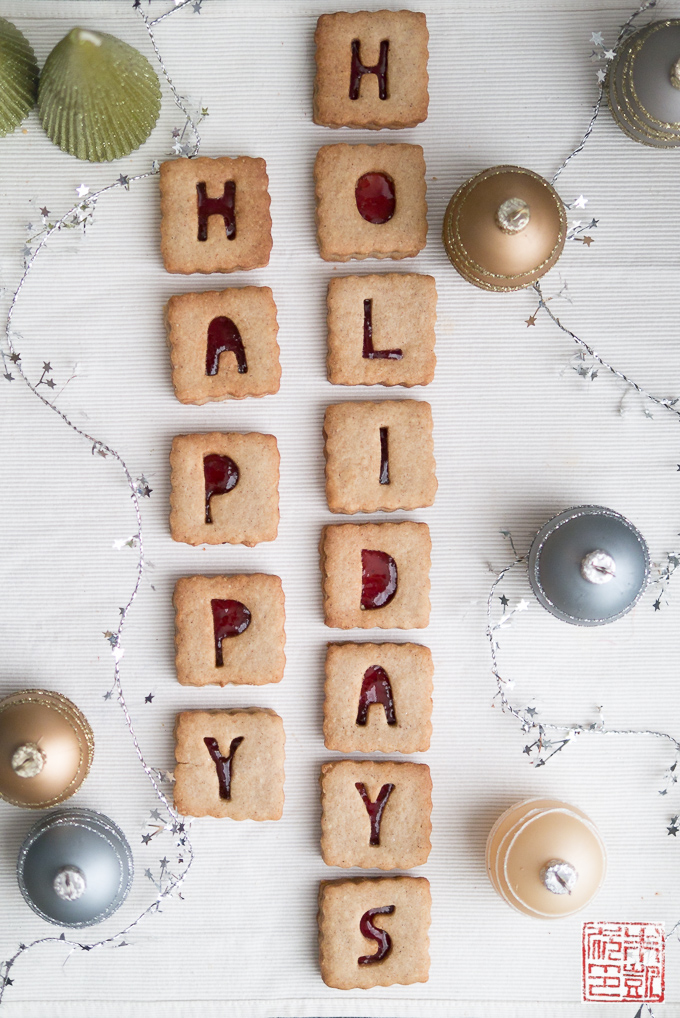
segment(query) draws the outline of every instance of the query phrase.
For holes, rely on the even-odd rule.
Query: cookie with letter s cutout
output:
[[[431,897],[429,881],[421,877],[399,876],[393,877],[323,881],[320,885],[318,902],[319,958],[322,979],[328,986],[344,990],[427,982],[429,975],[429,932],[431,912]]]
[[[224,817],[236,820],[278,820],[282,815],[284,800],[285,735],[282,720],[274,711],[264,708],[183,711],[177,715],[175,727],[175,754],[177,763],[175,768],[174,805],[182,815]]]

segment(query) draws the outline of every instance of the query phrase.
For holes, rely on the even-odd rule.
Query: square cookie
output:
[[[429,973],[429,933],[431,909],[430,881],[421,877],[400,876],[383,878],[324,881],[320,884],[318,917],[319,931],[319,959],[322,978],[327,985],[339,989],[350,989],[427,982]]]
[[[237,158],[182,158],[161,163],[160,170],[161,230],[161,251],[165,268],[168,272],[187,274],[195,273],[230,272],[261,267],[268,265],[272,245],[270,207],[266,164],[263,159],[241,156]]]
[[[425,15],[411,11],[383,11],[325,14],[319,18],[315,35],[317,67],[314,90],[314,122],[323,126],[379,129],[412,127],[428,118],[428,33]]]
[[[181,814],[198,817],[209,816],[239,820],[279,820],[282,814],[284,799],[285,734],[281,718],[272,710],[261,708],[182,711],[176,716],[175,733],[175,766],[174,805]]]
[[[273,575],[252,574],[227,576],[191,576],[178,579],[174,589],[176,663],[177,677],[180,684],[192,686],[238,684],[260,685],[282,680],[285,663],[285,611],[284,596],[280,578]]]
[[[426,169],[422,147],[415,145],[399,144],[357,145],[337,144],[322,147],[317,154],[315,165],[317,238],[321,257],[327,261],[347,262],[351,259],[380,258],[400,259],[415,256],[425,247],[427,234]],[[370,221],[360,212],[359,203],[363,196],[375,194],[376,189],[392,189],[394,199],[373,198],[365,209],[372,208],[374,221]]]
[[[437,295],[434,277],[427,275],[388,273],[381,275],[350,276],[331,279],[328,286],[327,301],[328,354],[327,359],[328,380],[334,384],[351,385],[426,385],[433,381],[436,361],[434,350]]]
[[[324,742],[327,749],[348,753],[396,752],[407,753],[427,751],[430,747],[433,679],[434,668],[429,648],[411,643],[401,644],[346,643],[328,645],[325,667]]]
[[[232,398],[259,397],[278,392],[281,373],[279,358],[277,311],[270,287],[249,287],[203,293],[190,293],[171,297],[167,304],[165,316],[175,395],[181,403],[196,405]]]
[[[208,544],[243,544],[249,547],[263,541],[273,541],[277,536],[279,517],[278,490],[280,457],[275,436],[254,433],[245,434],[212,432],[213,433],[180,435],[173,439],[170,457],[171,474],[170,515],[170,529],[173,540],[193,545]]]
[[[426,628],[429,624],[430,604],[429,593],[430,589],[431,541],[428,527],[425,523],[405,522],[397,523],[332,525],[323,528],[320,545],[320,561],[324,602],[324,621],[327,626],[343,629],[360,628]]]
[[[324,420],[326,493],[329,509],[337,513],[388,511],[426,507],[433,504],[437,488],[432,432],[434,428],[430,403],[412,400],[337,404],[327,407]]]
[[[322,765],[321,771],[321,851],[324,862],[330,866],[390,869],[406,869],[424,864],[430,853],[432,786],[429,767],[421,763],[342,760]]]

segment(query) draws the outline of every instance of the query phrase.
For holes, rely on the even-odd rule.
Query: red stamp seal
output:
[[[665,988],[665,933],[663,924],[639,922],[584,922],[582,938],[583,1001],[639,1002],[663,1002]]]

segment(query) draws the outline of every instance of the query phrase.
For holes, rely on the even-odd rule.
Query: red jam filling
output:
[[[206,375],[213,376],[218,375],[220,354],[234,352],[238,368],[238,373],[247,373],[248,369],[244,347],[238,328],[230,318],[222,316],[212,319],[208,327],[206,357]]]
[[[357,100],[360,95],[361,80],[364,74],[375,74],[378,80],[379,100],[384,100],[388,99],[387,90],[387,69],[389,41],[385,40],[381,41],[378,61],[375,65],[369,66],[363,64],[360,55],[360,39],[354,39],[351,44],[351,63],[349,93],[350,100]]]
[[[358,965],[366,965],[380,962],[388,956],[391,950],[392,942],[388,933],[373,924],[372,918],[377,915],[392,915],[395,910],[394,904],[370,909],[363,914],[360,921],[360,931],[365,938],[375,941],[378,945],[378,951],[371,955],[362,956],[358,958]]]
[[[370,833],[369,844],[372,846],[379,846],[380,842],[380,828],[383,813],[389,797],[395,786],[391,783],[387,783],[383,785],[375,802],[371,801],[364,784],[356,781],[355,786],[359,793],[366,808],[370,821]]]
[[[380,485],[389,485],[390,481],[389,474],[388,436],[388,427],[380,427],[380,434],[381,458],[379,481]]]
[[[402,359],[403,354],[401,349],[397,349],[375,350],[373,346],[372,319],[372,299],[364,299],[364,306],[363,359],[392,359],[397,360]]]
[[[391,684],[387,672],[380,666],[374,665],[365,670],[360,696],[356,724],[363,727],[367,724],[369,708],[374,704],[380,704],[384,706],[385,717],[388,725],[395,725],[397,721]]]
[[[394,215],[396,203],[394,185],[390,177],[380,172],[370,172],[360,177],[356,184],[355,193],[356,205],[361,216],[370,223],[378,225],[388,222]]]
[[[232,763],[236,749],[243,741],[244,737],[237,737],[231,740],[229,755],[225,757],[221,754],[217,740],[211,737],[205,737],[203,740],[214,763],[215,763],[219,787],[219,795],[221,799],[231,800],[231,792]]]
[[[211,606],[213,617],[216,667],[223,667],[222,640],[242,634],[248,627],[251,620],[251,612],[245,605],[236,600],[211,599]]]
[[[365,610],[374,610],[385,606],[391,602],[397,591],[397,568],[396,563],[392,557],[383,551],[363,549],[362,554],[362,585],[361,608]]]
[[[223,196],[216,198],[208,197],[205,182],[196,183],[197,197],[198,225],[198,241],[204,241],[208,240],[208,218],[213,215],[223,216],[227,240],[233,240],[236,236],[235,203],[235,181],[227,181],[224,185]]]
[[[212,524],[211,499],[214,495],[222,495],[232,490],[239,481],[239,471],[237,465],[230,457],[217,454],[209,454],[203,459],[205,487],[205,524]]]

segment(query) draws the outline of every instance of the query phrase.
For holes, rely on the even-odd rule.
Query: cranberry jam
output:
[[[366,808],[370,821],[370,831],[369,844],[372,846],[380,846],[380,829],[383,813],[389,797],[395,786],[391,783],[387,783],[383,785],[375,801],[371,801],[365,786],[362,782],[356,782],[355,786],[359,793]]]
[[[375,926],[372,922],[372,918],[377,915],[392,915],[395,910],[394,904],[370,909],[363,914],[360,921],[360,931],[365,938],[373,940],[378,944],[378,951],[371,955],[358,957],[358,965],[366,965],[380,962],[389,955],[392,945],[391,938],[387,932]]]
[[[385,174],[378,172],[370,172],[360,177],[356,184],[355,193],[356,205],[361,216],[370,223],[380,225],[389,221],[394,216],[396,201],[393,181]]]
[[[216,667],[223,667],[222,640],[242,634],[247,629],[251,621],[251,612],[245,605],[236,600],[211,599],[211,605],[213,620],[216,663]]]
[[[243,741],[245,737],[237,737],[231,740],[229,755],[225,757],[221,754],[217,740],[212,737],[205,737],[203,740],[214,763],[215,763],[219,787],[219,795],[221,799],[231,800],[231,779],[232,764],[235,752],[238,747]]]
[[[375,350],[373,346],[372,311],[372,299],[368,298],[363,301],[364,313],[363,350],[362,355],[364,359],[390,359],[399,360],[403,358],[402,350],[397,348],[393,349]]]
[[[356,724],[363,727],[367,724],[369,708],[373,704],[380,704],[384,706],[385,716],[388,725],[395,725],[397,721],[391,684],[387,672],[380,666],[374,665],[365,670],[359,701]]]
[[[397,568],[396,563],[392,557],[383,551],[363,549],[362,554],[362,585],[361,608],[365,610],[374,610],[385,606],[391,602],[397,591]]]
[[[380,44],[379,59],[375,65],[367,66],[362,63],[360,53],[360,39],[354,39],[351,45],[351,61],[349,95],[350,100],[357,100],[360,96],[361,80],[364,74],[375,74],[378,81],[379,100],[384,100],[388,99],[387,86],[387,71],[389,40],[382,40]]]
[[[213,376],[218,375],[220,355],[226,352],[234,352],[238,367],[238,373],[247,373],[248,369],[244,347],[238,328],[230,318],[223,316],[213,318],[208,327],[206,354],[206,375]]]
[[[203,459],[205,487],[205,524],[212,524],[211,503],[211,498],[215,495],[225,494],[233,489],[239,481],[239,471],[237,465],[230,457],[217,454],[209,454]]]
[[[227,240],[233,240],[236,236],[235,203],[235,181],[227,181],[224,185],[224,191],[222,196],[217,198],[208,197],[205,182],[196,183],[197,197],[198,227],[197,237],[199,241],[208,241],[208,218],[213,215],[219,215],[223,217]]]

